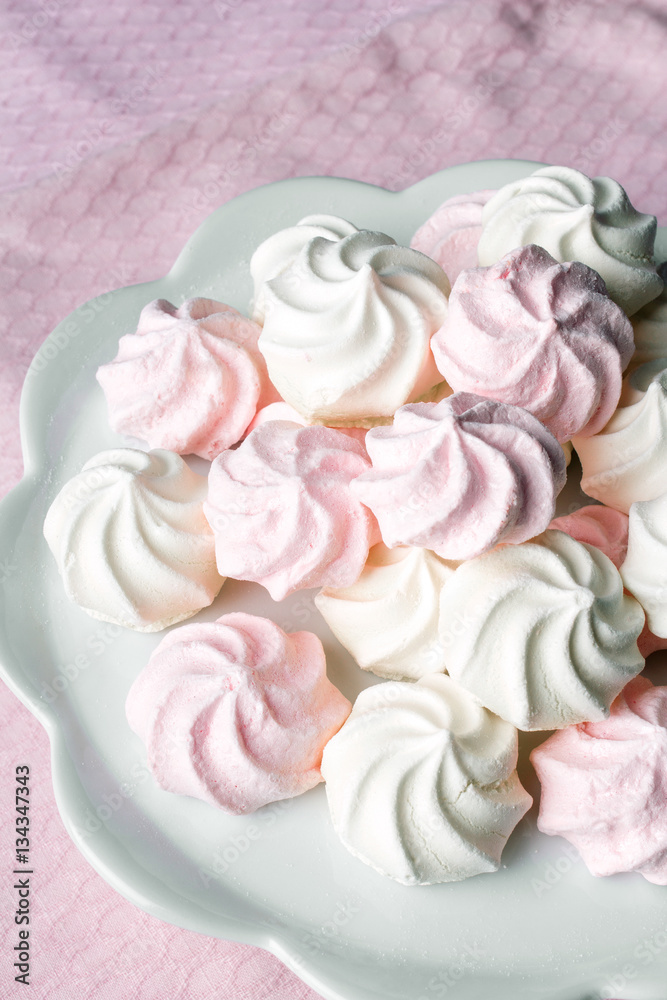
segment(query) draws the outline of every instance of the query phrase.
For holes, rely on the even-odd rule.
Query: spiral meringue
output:
[[[667,638],[667,492],[653,500],[633,503],[630,508],[627,554],[620,571],[625,585],[645,610],[648,627],[658,637]]]
[[[621,391],[622,370],[627,366],[634,349],[631,323],[608,296],[599,275],[581,263],[559,264],[542,247],[531,245],[510,252],[495,266],[462,271],[452,291],[447,319],[432,339],[432,350],[440,371],[453,389],[468,391],[523,407],[540,419],[562,443],[575,434],[592,435],[603,427],[615,410]]]
[[[555,518],[549,527],[564,531],[578,541],[593,545],[602,551],[620,571],[626,557],[628,546],[628,515],[614,509],[597,504],[584,507],[569,515]],[[648,657],[651,653],[667,648],[667,638],[656,635],[645,622],[644,628],[637,640],[638,649],[643,657]],[[627,590],[635,596],[644,610],[646,609],[639,595],[633,593],[633,589],[624,581]]]
[[[565,837],[578,850],[590,872],[596,876],[635,871],[654,884],[667,886],[667,687],[655,687],[644,676],[629,683],[613,704],[609,718],[603,721],[583,723],[555,734],[532,752],[531,757],[542,787],[538,827],[543,833]]]
[[[461,270],[477,266],[477,246],[482,230],[482,208],[496,192],[492,190],[484,190],[475,193],[457,195],[446,200],[436,211],[417,231],[411,241],[411,247],[434,259],[444,270],[453,286]]]
[[[657,222],[656,217],[636,212],[623,189],[615,180],[604,177],[591,179],[579,171],[563,166],[551,166],[539,169],[526,178],[508,184],[497,192],[483,208],[483,226],[478,245],[479,265],[488,266],[494,264],[509,251],[528,244],[538,244],[560,262],[581,261],[601,275],[611,298],[630,316],[661,292],[662,282],[656,271],[653,256]]]
[[[276,277],[296,261],[304,247],[312,240],[318,237],[336,242],[359,231],[356,226],[341,218],[325,214],[313,214],[303,218],[296,225],[279,231],[271,235],[255,250],[250,261],[250,270],[254,286],[254,294],[252,308],[253,319],[260,325],[264,323],[266,307],[264,296],[266,282]]]
[[[327,678],[324,652],[320,640],[310,632],[287,633],[267,619],[243,613],[231,613],[211,623],[193,623],[174,630],[162,640],[129,691],[125,709],[130,726],[146,745],[150,770],[160,786],[167,791],[193,796],[236,815],[251,812],[270,802],[301,794],[321,782],[320,764],[323,747],[346,720],[352,705]]]
[[[644,613],[634,598],[624,595],[620,573],[603,553],[592,546],[580,543],[561,531],[550,529],[531,542],[515,546],[503,546],[462,564],[446,582],[441,593],[440,633],[449,673],[472,692],[488,709],[525,731],[562,728],[575,723],[604,718],[618,692],[645,666],[636,641],[644,626]]]
[[[457,393],[437,403],[409,404],[397,410],[392,427],[375,427],[366,434],[366,445],[373,467],[352,482],[352,490],[377,517],[384,542],[390,547],[402,544],[429,548],[446,560],[470,559],[502,541],[520,543],[545,530],[554,514],[555,499],[565,483],[565,454],[555,438],[538,420],[525,410],[468,393]]]
[[[521,785],[516,772],[517,730],[481,707],[473,697],[444,674],[433,674],[414,683],[388,682],[361,691],[346,723],[324,749],[322,768],[333,825],[344,846],[355,856],[379,872],[405,884],[429,884],[455,881],[498,869],[503,849],[512,830],[530,807],[532,799]]]
[[[106,396],[110,425],[114,431],[139,438],[153,448],[163,448],[182,454],[195,454],[209,460],[223,450],[238,442],[255,415],[258,405],[276,398],[277,394],[269,386],[265,364],[256,344],[261,328],[229,306],[204,298],[189,299],[178,309],[164,299],[151,302],[141,311],[137,332],[121,337],[115,359],[97,370],[97,378]]]
[[[286,421],[269,421],[256,428],[237,449],[224,452],[214,460],[209,475],[209,494],[204,510],[215,535],[217,564],[220,572],[235,579],[261,583],[277,601],[298,589],[320,586],[346,587],[353,583],[363,570],[370,546],[380,539],[374,516],[355,498],[348,484],[370,466],[363,444],[345,431],[319,426],[302,426]]]
[[[84,465],[82,472],[67,482],[54,500],[44,522],[44,535],[57,563],[68,597],[93,617],[144,632],[156,631],[189,617],[211,604],[224,582],[216,570],[213,535],[202,510],[207,487],[206,478],[193,472],[177,454],[159,449],[148,453],[133,449],[115,449],[98,454]]]
[[[626,556],[628,541],[628,516],[614,509],[598,504],[584,506],[570,514],[554,518],[549,527],[565,532],[577,541],[592,545],[601,550],[619,570]]]
[[[585,493],[609,506],[628,514],[632,502],[654,499],[667,491],[667,357],[645,364],[631,372],[624,381],[619,407],[601,432],[592,437],[574,437],[572,442],[581,462],[582,470],[581,488]]]
[[[398,547],[390,550],[382,542],[370,549],[368,560],[358,580],[347,588],[323,588],[315,598],[316,606],[336,637],[362,668],[384,678],[416,680],[427,674],[445,670],[444,651],[438,639],[439,604],[440,592],[445,581],[453,572],[456,564],[449,563],[425,548]]]
[[[391,416],[402,403],[415,399],[442,381],[429,350],[430,337],[444,320],[450,284],[440,265],[414,250],[399,246],[385,234],[356,229],[340,238],[350,224],[334,219],[328,235],[312,236],[314,225],[322,217],[308,217],[295,227],[277,234],[258,248],[250,264],[256,286],[255,317],[265,320],[258,344],[267,364],[271,380],[284,399],[311,422],[347,424],[369,423]]]

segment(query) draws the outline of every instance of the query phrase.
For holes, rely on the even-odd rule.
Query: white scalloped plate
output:
[[[248,942],[271,950],[327,1000],[433,1000],[446,995],[454,1000],[590,1000],[594,996],[663,1000],[667,997],[667,892],[636,875],[593,879],[564,841],[537,833],[533,812],[519,825],[508,845],[500,872],[449,885],[407,888],[386,880],[348,854],[331,831],[323,786],[291,802],[268,807],[249,817],[231,818],[198,801],[161,792],[147,773],[142,745],[126,725],[123,706],[128,688],[161,637],[136,634],[94,621],[67,601],[41,532],[44,514],[59,488],[94,453],[122,442],[107,427],[103,397],[93,377],[98,365],[114,356],[119,335],[134,328],[142,306],[160,296],[177,303],[194,294],[218,298],[246,311],[251,289],[247,263],[253,250],[268,235],[313,211],[345,216],[359,226],[386,231],[403,243],[443,200],[453,194],[496,187],[530,173],[540,164],[517,161],[489,161],[447,169],[398,194],[343,179],[309,178],[284,181],[249,192],[217,210],[193,236],[168,276],[162,280],[115,291],[81,307],[54,331],[38,353],[25,385],[20,416],[26,478],[0,506],[0,561],[6,568],[0,629],[0,656],[5,680],[48,730],[51,739],[55,796],[69,833],[95,869],[130,901],[158,917],[205,934]],[[337,644],[314,609],[309,591],[275,605],[260,587],[228,582],[206,619],[237,608],[272,617],[287,630],[312,629],[325,641],[332,679],[352,698],[369,682]],[[536,791],[526,752],[540,739],[526,737],[522,751],[524,782]]]

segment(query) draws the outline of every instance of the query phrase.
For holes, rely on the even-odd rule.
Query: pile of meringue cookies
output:
[[[407,885],[446,882],[497,870],[507,839],[533,802],[517,776],[518,731],[557,731],[531,754],[542,788],[538,829],[571,840],[594,875],[636,870],[653,883],[667,885],[667,690],[640,676],[648,653],[667,646],[667,294],[654,260],[655,218],[636,211],[617,182],[551,166],[500,189],[451,198],[417,231],[410,248],[331,216],[310,216],[262,242],[252,257],[252,320],[221,303],[197,297],[177,307],[161,299],[145,306],[136,332],[121,336],[116,357],[98,370],[112,429],[155,449],[121,448],[94,456],[54,499],[43,529],[70,598],[93,617],[148,633],[174,625],[212,604],[226,577],[261,584],[276,602],[303,588],[320,588],[314,603],[359,666],[385,679],[361,692],[353,707],[328,679],[322,642],[309,631],[287,634],[270,620],[241,612],[175,627],[162,639],[128,693],[127,721],[146,746],[149,765],[159,786],[238,815],[304,792],[324,779],[333,826],[347,850],[379,872]],[[582,462],[582,490],[597,502],[554,520],[572,446]],[[194,472],[182,454],[212,461],[207,478]]]

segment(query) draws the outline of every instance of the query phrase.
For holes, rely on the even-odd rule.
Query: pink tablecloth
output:
[[[279,178],[313,174],[341,175],[399,189],[445,166],[481,158],[516,157],[566,164],[619,179],[637,207],[667,221],[665,64],[667,20],[664,4],[576,0],[515,2],[452,0],[273,0],[120,0],[102,5],[93,0],[4,0],[1,37],[4,89],[0,135],[0,205],[4,299],[1,321],[1,493],[17,483],[22,469],[18,431],[18,398],[28,361],[55,323],[86,299],[111,288],[153,278],[165,273],[187,238],[213,208],[244,190]],[[12,914],[16,903],[9,876],[13,839],[10,777],[17,763],[29,763],[33,776],[34,865],[39,878],[34,900],[33,996],[45,1000],[154,1000],[312,1000],[316,996],[271,956],[259,950],[205,938],[163,924],[126,904],[83,860],[66,835],[52,795],[47,737],[31,716],[3,686],[0,692],[1,834],[5,871],[2,887],[3,913]],[[15,931],[3,931],[0,998],[29,995],[7,969]]]

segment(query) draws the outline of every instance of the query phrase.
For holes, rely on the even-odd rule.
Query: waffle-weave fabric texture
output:
[[[156,278],[167,272],[188,237],[214,208],[246,190],[281,178],[336,174],[399,190],[444,167],[477,159],[518,158],[564,164],[620,180],[636,207],[667,223],[667,105],[665,101],[667,12],[661,4],[596,0],[529,0],[522,2],[447,0],[282,0],[120,0],[104,5],[90,0],[4,0],[0,38],[3,66],[0,142],[0,249],[4,306],[0,317],[1,495],[9,491],[22,475],[17,403],[29,361],[52,327],[83,302],[112,288]],[[10,801],[14,764],[27,761],[34,775],[31,817],[37,831],[33,861],[40,873],[34,915],[40,941],[31,967],[41,1000],[215,1000],[314,1000],[317,995],[270,955],[259,949],[207,938],[170,926],[130,906],[91,869],[68,838],[53,799],[47,735],[3,684],[0,691],[1,802]],[[0,844],[14,845],[13,812],[0,809]],[[0,998],[25,995],[5,969],[0,976]],[[3,956],[12,954],[14,925],[5,921]],[[13,911],[11,881],[3,879],[4,913]]]

